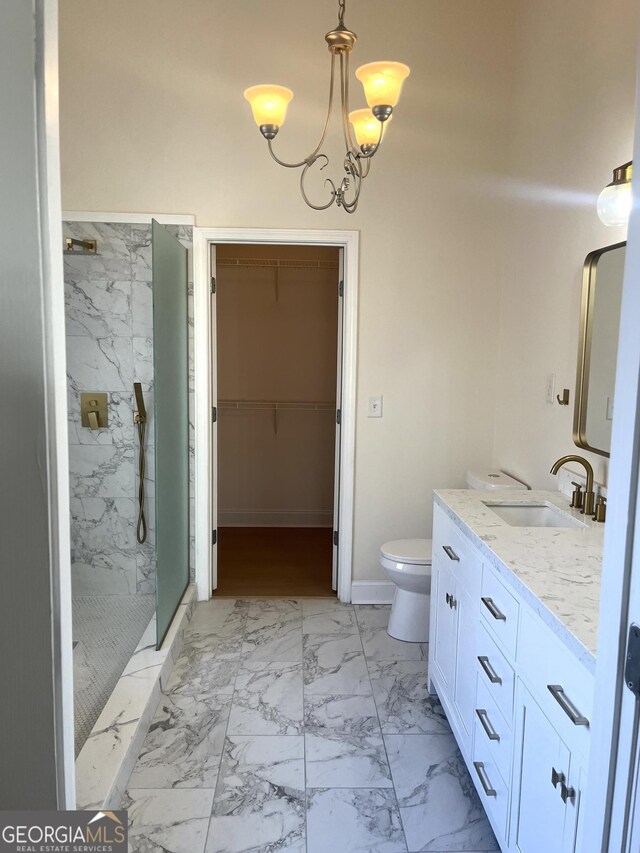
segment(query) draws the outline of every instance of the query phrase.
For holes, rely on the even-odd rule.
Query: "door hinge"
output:
[[[337,409],[336,414],[336,422],[339,426],[341,423],[341,409]]]
[[[339,533],[336,529],[333,532],[333,542],[334,546],[338,546],[339,540]]]
[[[215,530],[212,530],[212,545],[216,545],[217,543],[217,529],[213,529]]]
[[[342,279],[339,284],[339,296],[342,297],[344,296],[344,282]]]
[[[217,422],[217,407],[213,406],[215,407],[212,407],[212,422],[215,423]]]
[[[210,282],[210,290],[211,294],[215,294],[216,292],[216,278],[212,275]]]
[[[629,630],[626,659],[625,674],[625,682],[627,686],[636,697],[640,699],[640,625],[632,624]]]

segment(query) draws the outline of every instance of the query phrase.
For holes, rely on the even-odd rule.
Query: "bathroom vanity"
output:
[[[568,508],[569,500],[556,491],[484,492],[445,490],[435,492],[429,662],[429,690],[438,694],[502,850],[517,853],[573,853],[580,849],[594,697],[595,661],[604,526]]]

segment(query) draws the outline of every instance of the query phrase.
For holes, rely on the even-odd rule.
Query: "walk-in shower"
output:
[[[155,619],[157,642],[161,643],[189,579],[189,448],[187,247],[191,241],[191,229],[173,227],[172,234],[157,224],[64,222],[64,241],[69,423],[76,756],[80,753],[150,621]],[[81,417],[81,395],[91,403],[106,396],[106,414]],[[158,482],[164,483],[163,490],[172,494],[158,494]],[[166,530],[157,530],[156,517],[160,518]]]

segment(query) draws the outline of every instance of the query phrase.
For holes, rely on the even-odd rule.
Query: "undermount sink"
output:
[[[588,526],[581,521],[552,506],[545,504],[500,504],[484,501],[485,505],[511,526],[522,527],[574,528]]]

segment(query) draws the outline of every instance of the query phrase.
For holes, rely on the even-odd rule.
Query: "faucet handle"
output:
[[[595,512],[593,516],[593,521],[605,523],[606,518],[606,499],[604,496],[600,495],[597,500],[595,508]]]
[[[572,481],[572,485],[576,487],[573,492],[571,501],[570,506],[577,509],[582,509],[583,505],[583,496],[581,490],[583,486],[579,483]]]

